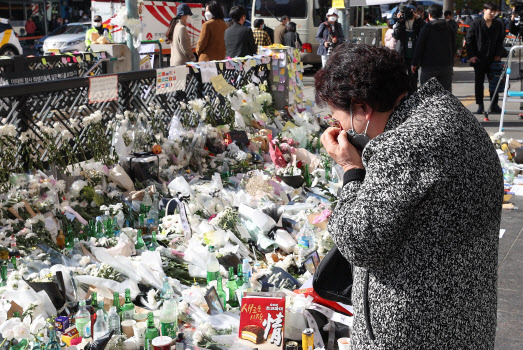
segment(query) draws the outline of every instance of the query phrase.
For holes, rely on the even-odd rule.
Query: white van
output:
[[[297,31],[303,44],[301,56],[302,60],[305,64],[321,65],[321,57],[317,55],[319,43],[315,39],[319,25],[326,20],[326,14],[328,10],[332,5],[332,0],[253,0],[252,13],[252,23],[257,19],[263,19],[266,26],[273,29],[280,24],[279,20],[282,16],[286,15],[290,17],[292,22],[295,22],[297,26]]]

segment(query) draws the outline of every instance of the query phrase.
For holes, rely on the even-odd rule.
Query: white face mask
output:
[[[205,13],[205,17],[208,22],[210,20],[213,19],[213,16],[211,12],[207,11]]]
[[[100,22],[93,22],[94,27],[101,27],[102,25],[102,23]]]
[[[337,16],[329,16],[328,19],[330,22],[335,22],[337,20]]]

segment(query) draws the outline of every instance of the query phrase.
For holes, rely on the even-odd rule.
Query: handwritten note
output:
[[[89,103],[103,102],[108,101],[116,100],[118,97],[118,75],[111,75],[109,76],[97,77],[93,77],[89,79],[90,84],[89,89]]]
[[[219,93],[224,96],[226,96],[235,91],[235,88],[228,83],[224,78],[222,74],[219,74],[219,75],[211,77],[210,79],[213,86],[215,90]]]
[[[207,64],[200,63],[200,70],[202,81],[203,83],[207,83],[211,82],[211,78],[218,75],[217,66],[216,68],[216,63],[212,62],[213,63],[205,63]]]

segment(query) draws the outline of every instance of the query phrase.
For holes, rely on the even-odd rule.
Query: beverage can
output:
[[[171,338],[167,336],[159,336],[161,337],[157,337],[152,340],[152,348],[155,350],[170,350],[170,349],[172,342],[172,338]]]
[[[307,328],[302,331],[302,349],[305,350],[314,350],[314,336],[313,334],[314,332],[312,328]]]
[[[288,341],[286,344],[286,345],[285,349],[288,350],[298,350],[298,343],[295,341]]]

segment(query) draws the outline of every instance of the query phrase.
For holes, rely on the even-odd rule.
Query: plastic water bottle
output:
[[[76,315],[76,327],[78,331],[80,336],[83,338],[88,338],[91,336],[90,331],[91,316],[86,306],[86,301],[84,300],[80,300],[79,304],[80,306],[79,310]],[[86,327],[89,334],[86,334]]]
[[[316,239],[314,229],[307,221],[300,231],[297,237],[299,261],[303,262],[304,257],[311,251],[315,249]]]
[[[110,309],[108,317],[108,331],[114,331],[115,336],[116,335],[121,335],[121,331],[120,318],[118,314],[116,306],[112,306]]]
[[[93,328],[93,340],[96,340],[104,335],[108,333],[108,325],[105,319],[103,310],[98,308],[97,313],[97,318]]]
[[[163,283],[163,285],[161,291],[161,295],[162,299],[167,300],[171,298],[173,294],[172,288],[169,282],[169,281],[168,277],[165,277]]]
[[[251,266],[248,258],[244,258],[243,261],[242,266],[244,278],[244,281],[248,281],[251,276],[252,278],[252,268]]]

